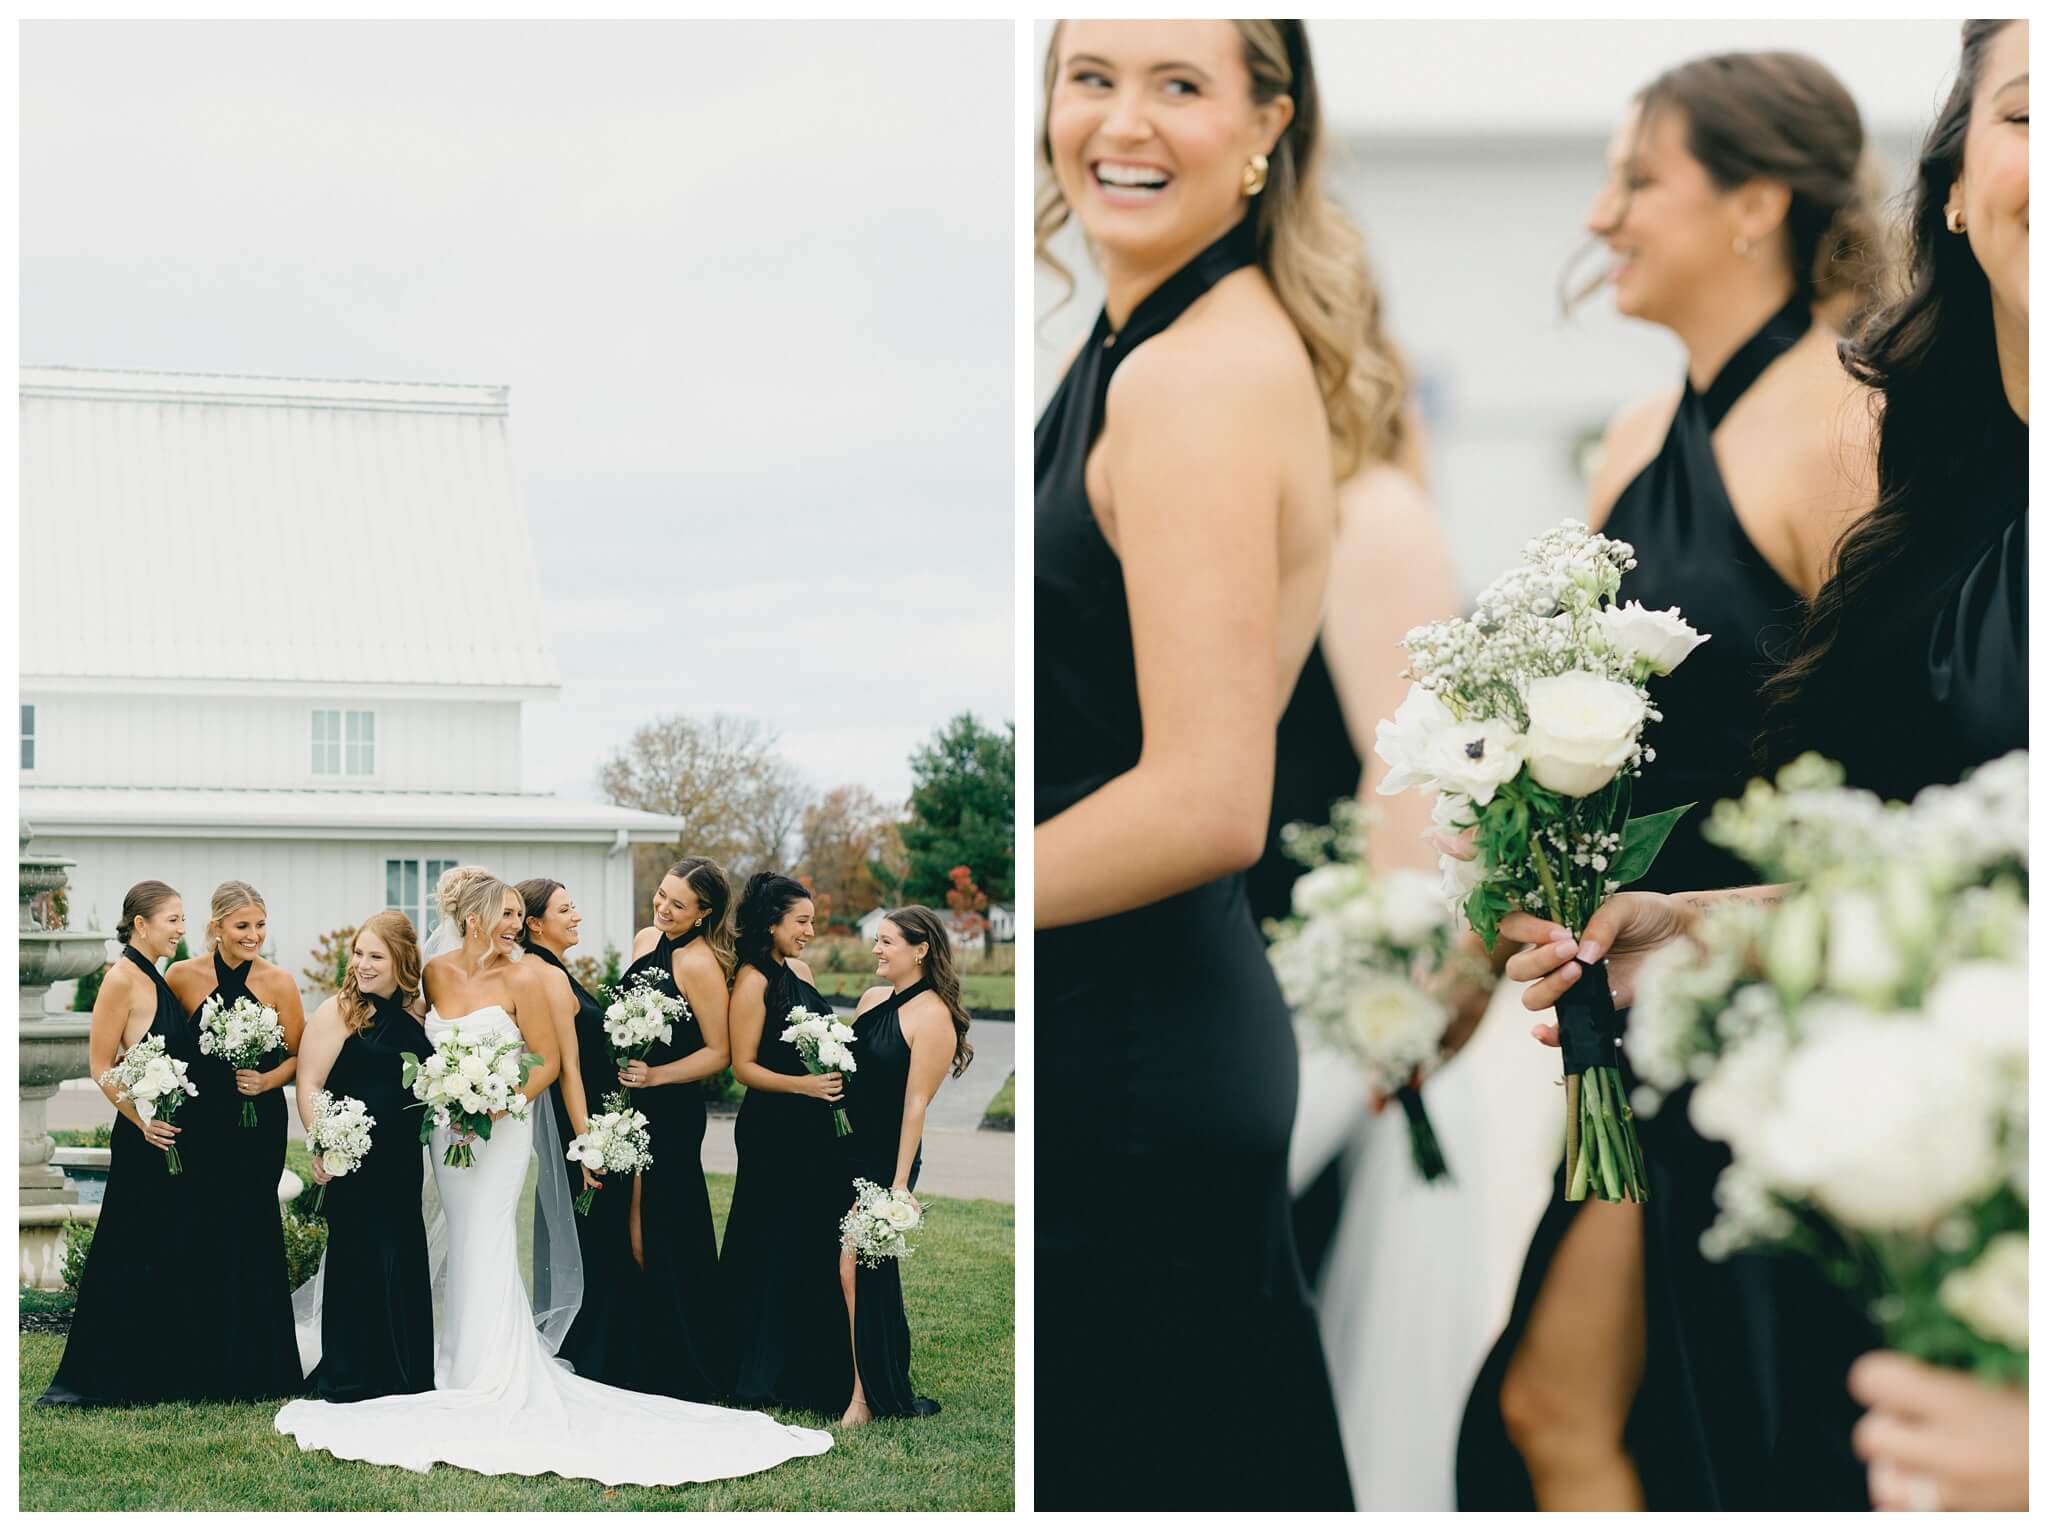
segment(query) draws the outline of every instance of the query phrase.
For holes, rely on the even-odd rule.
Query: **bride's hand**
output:
[[[311,1159],[311,1170],[315,1182],[322,1185],[326,1184],[334,1178],[324,1167],[321,1156],[315,1154]]]
[[[1633,1003],[1635,978],[1645,954],[1690,931],[1695,917],[1690,905],[1668,894],[1635,892],[1619,894],[1604,903],[1588,922],[1583,936],[1575,940],[1563,926],[1521,911],[1505,916],[1500,925],[1499,938],[1528,945],[1506,963],[1506,977],[1530,984],[1521,997],[1524,1007],[1535,1012],[1547,1011],[1581,978],[1587,964],[1607,959],[1608,980],[1615,1005],[1624,1008]],[[1557,1027],[1545,1023],[1531,1030],[1544,1045],[1558,1046]]]

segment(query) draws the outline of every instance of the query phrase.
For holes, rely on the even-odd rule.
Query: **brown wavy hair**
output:
[[[1325,403],[1335,476],[1341,482],[1369,463],[1393,459],[1404,444],[1403,408],[1409,391],[1406,367],[1382,330],[1379,293],[1357,229],[1325,192],[1322,104],[1304,24],[1301,20],[1235,20],[1256,106],[1286,94],[1294,101],[1294,115],[1269,158],[1267,185],[1252,201],[1260,269],[1303,340]],[[1052,169],[1048,114],[1057,79],[1061,25],[1056,25],[1047,49],[1044,76],[1045,110],[1038,137],[1039,175],[1034,212],[1035,259],[1066,281],[1070,297],[1073,276],[1049,250],[1049,243],[1072,215]]]
[[[737,965],[730,877],[720,865],[708,858],[686,857],[674,863],[666,875],[682,877],[708,910],[701,931],[701,937],[717,959],[728,984],[733,980]]]
[[[408,1012],[419,1015],[422,990],[422,964],[416,931],[410,919],[400,911],[384,910],[363,921],[357,932],[358,939],[364,933],[375,935],[391,953],[396,976],[395,994]],[[375,1017],[372,1002],[360,989],[355,963],[351,962],[336,996],[339,1012],[349,1033],[364,1032]]]
[[[884,918],[911,944],[924,944],[928,947],[922,971],[933,992],[945,1002],[950,1010],[956,1035],[952,1075],[959,1078],[971,1062],[975,1052],[967,1040],[970,1018],[962,1000],[962,984],[953,959],[950,939],[939,916],[927,906],[909,906],[891,911]]]
[[[180,897],[177,891],[166,883],[155,880],[146,880],[131,887],[124,897],[120,920],[116,928],[117,939],[125,945],[132,942],[134,925],[137,919],[153,918],[159,909],[169,901]]]

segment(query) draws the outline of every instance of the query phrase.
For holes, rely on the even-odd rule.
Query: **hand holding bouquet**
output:
[[[236,1070],[256,1069],[267,1055],[285,1046],[285,1035],[276,1010],[244,995],[225,1007],[217,993],[206,1000],[199,1021],[199,1048],[203,1054],[220,1058]],[[239,1123],[245,1128],[257,1127],[258,1119],[254,1100],[244,1099]]]
[[[849,1048],[856,1036],[853,1029],[833,1015],[814,1013],[799,1006],[791,1008],[787,1018],[788,1024],[780,1034],[781,1040],[791,1043],[800,1055],[807,1072],[814,1075],[836,1072],[850,1074],[857,1071],[857,1064]],[[832,1111],[836,1137],[849,1135],[852,1129],[843,1109],[835,1106]]]
[[[145,1123],[159,1119],[171,1123],[184,1099],[198,1095],[198,1088],[187,1079],[187,1063],[166,1054],[163,1037],[148,1034],[129,1050],[125,1057],[100,1077],[99,1083],[116,1087],[116,1100],[133,1100],[137,1113]],[[182,1161],[174,1144],[166,1148],[168,1173],[182,1174]]]
[[[855,1179],[856,1203],[841,1223],[842,1248],[851,1250],[860,1264],[876,1268],[886,1260],[906,1258],[915,1251],[906,1238],[924,1225],[924,1211],[907,1190],[889,1190],[864,1179]]]
[[[629,1061],[645,1058],[655,1042],[671,1043],[674,1025],[690,1019],[691,1013],[686,999],[664,993],[642,977],[627,985],[610,987],[604,1022],[614,1066],[622,1067]]]
[[[501,1112],[523,1120],[531,1104],[520,1091],[532,1069],[542,1061],[539,1055],[525,1051],[522,1039],[496,1031],[474,1033],[458,1022],[423,1063],[413,1054],[403,1053],[402,1081],[426,1109],[421,1125],[420,1142],[428,1143],[435,1127],[448,1128],[458,1135],[445,1152],[443,1162],[450,1167],[471,1167],[474,1162],[472,1140],[491,1138],[493,1113]]]
[[[1631,819],[1632,778],[1655,753],[1642,744],[1643,728],[1660,717],[1646,689],[1651,676],[1669,674],[1704,639],[1677,614],[1613,604],[1622,576],[1635,562],[1630,545],[1589,533],[1580,522],[1567,522],[1528,543],[1521,562],[1482,591],[1474,615],[1417,627],[1404,640],[1413,687],[1393,718],[1379,725],[1377,751],[1391,768],[1378,791],[1421,790],[1437,794],[1434,819],[1446,831],[1472,833],[1474,859],[1443,858],[1443,894],[1490,948],[1505,914],[1525,909],[1579,934],[1604,899],[1645,874],[1685,807]],[[1641,1202],[1649,1194],[1641,1153],[1620,1081],[1618,1028],[1602,971],[1558,1004],[1567,1091],[1567,1196]]]
[[[322,1168],[332,1177],[345,1176],[359,1167],[370,1151],[372,1141],[370,1130],[377,1120],[368,1112],[364,1101],[351,1096],[336,1097],[322,1089],[313,1095],[312,1104],[314,1120],[308,1132],[308,1149],[320,1158]],[[327,1185],[322,1183],[315,1198],[314,1211],[322,1210]]]
[[[633,1108],[622,1090],[605,1097],[602,1113],[589,1119],[584,1132],[571,1141],[566,1151],[567,1160],[587,1166],[594,1175],[637,1173],[649,1167],[652,1161],[648,1118]],[[594,1205],[596,1189],[586,1186],[575,1199],[576,1212],[587,1216]]]
[[[1328,828],[1288,825],[1282,845],[1311,869],[1294,884],[1292,917],[1267,922],[1270,961],[1304,1038],[1342,1054],[1355,1065],[1373,1091],[1398,1099],[1408,1118],[1412,1158],[1425,1182],[1446,1177],[1448,1168],[1422,1100],[1420,1082],[1439,1058],[1453,1009],[1423,984],[1452,961],[1453,926],[1433,876],[1403,869],[1375,875],[1366,863],[1365,810],[1348,800],[1334,804]]]

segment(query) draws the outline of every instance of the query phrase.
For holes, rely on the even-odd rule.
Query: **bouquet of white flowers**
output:
[[[1701,1242],[1710,1258],[1755,1245],[1783,1245],[1817,1258],[1837,1281],[1861,1293],[1892,1348],[1995,1380],[2024,1380],[2027,1362],[2027,887],[2025,756],[2016,755],[1984,767],[1958,787],[1930,788],[1905,807],[1841,788],[1841,772],[1810,755],[1714,811],[1708,836],[1750,857],[1768,877],[1797,876],[1802,885],[1777,906],[1734,900],[1710,909],[1689,941],[1671,944],[1645,960],[1627,1042],[1646,1113],[1691,1081],[1690,1119],[1704,1135],[1728,1143],[1733,1159],[1715,1188],[1720,1214]]]
[[[187,1063],[166,1054],[163,1037],[147,1034],[123,1058],[100,1077],[99,1083],[116,1087],[116,1100],[132,1100],[145,1123],[160,1117],[170,1123],[185,1098],[198,1095],[198,1088],[187,1079]],[[167,1149],[167,1167],[169,1174],[182,1174],[182,1162],[175,1144]]]
[[[584,1164],[600,1176],[611,1173],[638,1173],[652,1164],[648,1117],[631,1108],[628,1095],[621,1090],[605,1097],[601,1114],[590,1117],[584,1132],[572,1140],[565,1153],[569,1161]],[[587,1216],[594,1205],[595,1191],[587,1187],[578,1194],[575,1203],[578,1214]]]
[[[791,1008],[786,1019],[789,1023],[780,1035],[783,1041],[791,1043],[799,1053],[808,1073],[815,1074],[838,1072],[849,1074],[857,1072],[857,1064],[849,1046],[855,1039],[854,1029],[832,1015],[809,1012],[801,1006]],[[850,1135],[851,1127],[843,1109],[834,1106],[832,1113],[836,1137]]]
[[[853,1181],[857,1204],[841,1221],[842,1248],[851,1250],[861,1265],[878,1268],[885,1260],[906,1258],[915,1250],[906,1237],[924,1226],[924,1211],[909,1192],[884,1188],[864,1178]]]
[[[668,1043],[672,1040],[673,1026],[690,1018],[691,1012],[686,999],[661,992],[641,976],[629,985],[609,987],[604,1023],[614,1064],[620,1066],[633,1059],[644,1058],[656,1041]]]
[[[1453,964],[1453,926],[1433,876],[1404,869],[1375,875],[1365,861],[1368,812],[1348,800],[1334,804],[1330,826],[1288,825],[1282,832],[1283,848],[1310,869],[1293,885],[1293,917],[1267,921],[1270,961],[1305,1041],[1319,1043],[1349,1058],[1376,1092],[1398,1099],[1409,1121],[1412,1159],[1425,1182],[1448,1176],[1448,1168],[1422,1100],[1420,1082],[1437,1060],[1453,1009],[1424,984]]]
[[[199,1049],[205,1055],[218,1057],[237,1070],[257,1068],[267,1054],[284,1046],[285,1035],[277,1012],[246,995],[237,998],[232,1005],[223,1005],[217,993],[205,1000],[199,1021]],[[244,1099],[239,1123],[246,1129],[259,1124],[254,1100]]]
[[[475,1163],[471,1139],[491,1139],[492,1113],[500,1111],[522,1120],[531,1104],[520,1090],[541,1056],[525,1051],[522,1039],[496,1032],[479,1034],[457,1022],[424,1063],[411,1053],[402,1053],[402,1081],[425,1107],[419,1141],[427,1144],[435,1127],[451,1128],[457,1135],[443,1156],[448,1167],[470,1167]]]
[[[1678,614],[1613,604],[1623,574],[1636,565],[1632,548],[1571,521],[1540,535],[1525,547],[1522,561],[1482,591],[1474,615],[1421,626],[1404,638],[1413,686],[1392,720],[1378,724],[1376,752],[1392,767],[1378,791],[1424,790],[1438,795],[1434,818],[1448,832],[1472,831],[1472,860],[1443,859],[1444,892],[1490,948],[1504,915],[1522,909],[1579,934],[1605,898],[1644,875],[1687,805],[1638,819],[1629,817],[1633,778],[1655,753],[1641,743],[1644,726],[1662,717],[1649,698],[1648,681],[1671,672],[1704,640]],[[1567,1197],[1641,1202],[1648,1193],[1641,1152],[1619,1079],[1619,1031],[1603,972],[1596,964],[1557,1006],[1567,1090]]]
[[[363,1101],[351,1096],[336,1097],[322,1089],[312,1097],[313,1119],[306,1138],[309,1151],[321,1158],[322,1166],[331,1177],[345,1176],[359,1167],[370,1151],[372,1141],[370,1129],[377,1123]],[[314,1209],[316,1213],[322,1209],[327,1186],[323,1182],[315,1198]]]

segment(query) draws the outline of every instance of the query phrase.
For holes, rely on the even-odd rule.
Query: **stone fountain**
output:
[[[21,1281],[24,1286],[61,1286],[62,1224],[69,1220],[92,1220],[98,1207],[81,1208],[62,1173],[50,1163],[54,1145],[46,1127],[46,1106],[63,1080],[88,1076],[88,1016],[45,1013],[48,991],[54,983],[91,974],[105,962],[104,934],[67,929],[64,897],[71,860],[30,853],[31,827],[23,822],[19,832],[19,984]]]

